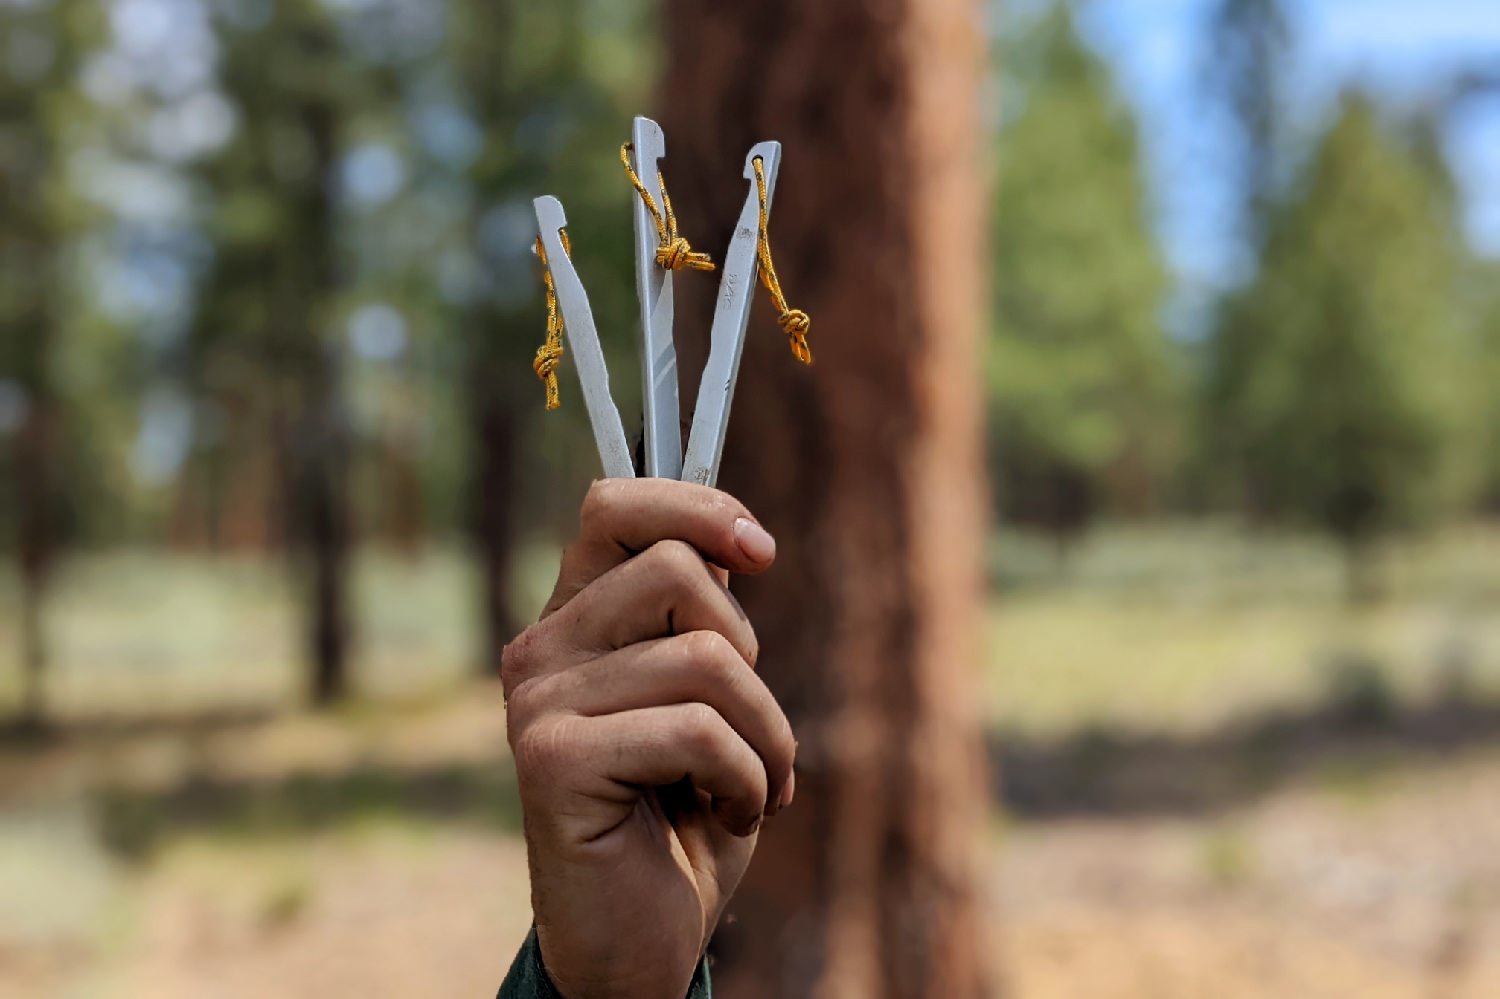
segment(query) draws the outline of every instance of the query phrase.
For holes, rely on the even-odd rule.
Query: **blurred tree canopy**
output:
[[[1500,314],[1500,267],[1481,268],[1481,285],[1488,300],[1481,305],[1481,312],[1475,347],[1478,359],[1475,374],[1480,389],[1479,394],[1480,403],[1475,412],[1482,481],[1480,485],[1481,503],[1492,513],[1500,512],[1500,388]]]
[[[660,57],[656,6],[643,0],[442,0],[29,0],[0,6],[0,546],[16,565],[25,659],[39,676],[45,651],[38,609],[57,556],[68,547],[139,546],[286,556],[305,595],[309,690],[336,697],[360,625],[346,605],[349,554],[370,543],[416,558],[428,542],[470,538],[483,590],[485,667],[518,625],[513,580],[527,536],[568,530],[572,498],[596,469],[583,409],[565,378],[563,411],[546,415],[529,363],[543,324],[530,198],[549,191],[566,203],[577,259],[618,371],[634,363],[630,190],[614,156],[634,113],[650,109]],[[1460,239],[1438,105],[1397,122],[1376,98],[1349,98],[1325,121],[1309,119],[1287,91],[1296,24],[1278,0],[1215,0],[1201,25],[1206,97],[1232,127],[1243,276],[1199,329],[1165,328],[1175,290],[1153,224],[1141,136],[1105,62],[1080,40],[1069,3],[1016,5],[999,36],[989,343],[986,367],[990,469],[1000,515],[1069,538],[1095,518],[1217,513],[1332,534],[1358,563],[1391,534],[1500,509],[1500,282]],[[635,411],[640,385],[626,376],[613,381],[622,412]]]
[[[518,630],[509,578],[522,521],[560,517],[546,490],[527,488],[559,465],[593,474],[593,447],[573,385],[564,379],[564,409],[542,420],[542,394],[528,363],[541,335],[538,268],[530,253],[536,229],[530,199],[544,191],[559,195],[567,209],[577,264],[602,330],[616,329],[606,340],[616,371],[634,363],[630,337],[618,335],[621,318],[635,315],[629,191],[614,152],[629,136],[629,118],[645,105],[655,67],[648,4],[564,0],[543,6],[503,0],[453,0],[446,52],[449,79],[468,115],[484,124],[475,154],[457,179],[478,222],[471,266],[474,285],[454,301],[464,363],[474,476],[471,521],[480,545],[489,636],[487,666],[497,668],[504,643]],[[639,388],[631,378],[616,378],[611,384],[623,414],[638,410]]]
[[[238,459],[263,454],[278,505],[265,497],[248,519],[284,511],[287,537],[309,564],[311,694],[321,703],[341,697],[347,690],[348,612],[345,582],[351,538],[348,487],[349,439],[341,392],[341,361],[333,318],[348,271],[339,251],[339,208],[335,173],[348,129],[358,124],[362,107],[381,101],[381,91],[354,60],[345,59],[330,11],[313,0],[289,0],[261,13],[237,4],[218,9],[219,82],[238,113],[238,129],[223,151],[205,164],[201,174],[217,195],[208,225],[215,251],[199,295],[190,347],[199,353],[186,373],[224,411],[226,434],[234,434],[219,450]],[[252,478],[232,468],[233,486],[213,489],[214,495],[256,498]]]
[[[352,633],[346,581],[350,551],[367,540],[415,552],[425,538],[477,532],[494,650],[513,634],[513,551],[529,530],[560,528],[568,521],[552,490],[573,491],[592,471],[592,451],[581,405],[542,420],[542,395],[528,364],[543,330],[530,198],[549,190],[568,204],[579,264],[600,317],[634,317],[629,188],[613,154],[650,89],[655,60],[648,4],[568,0],[544,6],[505,2],[415,5],[396,0],[330,4],[314,0],[155,0],[106,6],[86,0],[45,0],[3,8],[7,60],[0,74],[0,329],[0,465],[5,471],[0,526],[38,597],[44,568],[64,540],[94,545],[165,544],[192,551],[285,551],[306,590],[309,689],[321,700],[341,695]],[[639,389],[621,378],[622,405]]]
[[[100,484],[95,438],[87,431],[102,407],[91,403],[86,388],[98,369],[76,358],[96,342],[97,325],[87,308],[78,305],[78,283],[72,279],[90,212],[66,182],[70,154],[89,139],[91,120],[87,103],[70,83],[103,28],[98,7],[80,0],[57,0],[52,4],[5,11],[5,62],[0,74],[0,484],[0,530],[0,545],[15,552],[20,572],[22,662],[26,670],[21,715],[28,725],[42,720],[41,677],[47,656],[40,608],[58,549],[69,536],[79,535],[86,487]]]
[[[1182,398],[1172,348],[1159,319],[1168,287],[1165,265],[1151,229],[1138,140],[1133,121],[1114,93],[1109,71],[1079,40],[1067,8],[1059,5],[1010,45],[1017,54],[1009,88],[1020,107],[999,131],[999,173],[994,202],[992,292],[994,328],[988,367],[996,489],[1003,515],[1066,535],[1078,530],[1099,510],[1138,515],[1154,510],[1177,447]]]
[[[630,4],[467,2],[418,9],[390,0],[338,7],[311,0],[285,0],[270,6],[226,2],[213,6],[218,81],[238,119],[232,139],[196,169],[208,202],[205,228],[212,251],[198,290],[183,377],[221,431],[192,449],[202,488],[186,494],[211,542],[289,543],[308,575],[314,693],[321,700],[341,696],[348,642],[346,562],[358,534],[413,552],[425,536],[474,527],[479,543],[493,660],[516,628],[509,585],[513,550],[523,530],[519,503],[549,467],[587,470],[589,453],[575,409],[539,428],[540,395],[527,364],[539,334],[537,265],[530,255],[531,196],[552,189],[567,202],[599,315],[631,315],[628,198],[611,153],[643,94],[650,67],[642,6]]]
[[[1451,199],[1433,169],[1384,125],[1368,100],[1350,96],[1288,193],[1269,210],[1266,244],[1255,280],[1226,303],[1213,346],[1212,396],[1222,425],[1219,441],[1236,470],[1247,506],[1257,517],[1307,522],[1333,533],[1349,550],[1356,590],[1371,585],[1361,572],[1372,545],[1390,531],[1424,524],[1460,503],[1473,454],[1462,449],[1461,419],[1475,389],[1452,308],[1460,260]]]

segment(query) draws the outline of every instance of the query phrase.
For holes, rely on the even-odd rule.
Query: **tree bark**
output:
[[[743,498],[779,540],[779,562],[765,578],[736,580],[737,591],[762,640],[761,670],[793,720],[800,744],[796,803],[767,826],[755,861],[714,943],[716,993],[728,997],[969,997],[989,994],[980,898],[980,830],[986,807],[978,724],[971,688],[984,537],[979,352],[982,321],[983,209],[977,98],[984,60],[980,12],[974,0],[790,0],[734,5],[668,0],[664,122],[674,203],[694,245],[721,250],[746,195],[742,158],[754,140],[778,138],[785,146],[769,236],[791,304],[811,313],[814,367],[795,364],[766,295],[758,298],[739,379],[720,485]],[[708,330],[714,281],[680,281],[679,332]],[[683,352],[686,373],[701,369],[702,342]]]
[[[511,583],[511,572],[516,536],[515,494],[518,488],[519,434],[515,398],[510,389],[512,379],[504,367],[515,363],[514,357],[499,357],[493,347],[479,347],[472,373],[469,404],[476,450],[472,516],[482,579],[485,640],[481,669],[486,675],[497,676],[504,647],[520,630]],[[475,323],[472,335],[481,344],[491,334]]]

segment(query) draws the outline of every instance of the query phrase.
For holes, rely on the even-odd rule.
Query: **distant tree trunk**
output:
[[[304,458],[302,502],[309,581],[311,693],[314,704],[327,705],[345,697],[349,689],[348,672],[349,621],[348,614],[347,567],[351,542],[348,505],[346,459],[342,443],[341,421],[331,412],[314,418],[309,423],[312,444]]]
[[[20,620],[21,657],[24,676],[19,722],[26,728],[40,728],[45,722],[44,679],[48,660],[43,616],[44,598],[55,552],[57,527],[54,459],[56,431],[53,402],[43,397],[33,398],[30,410],[18,434],[16,453],[17,524],[21,595]]]
[[[471,367],[470,403],[477,471],[472,494],[474,528],[479,550],[486,643],[481,668],[487,674],[496,675],[505,644],[520,631],[514,608],[514,596],[510,582],[515,540],[515,496],[518,485],[516,471],[518,457],[518,421],[513,394],[507,389],[511,379],[504,367],[515,363],[513,358],[485,357]],[[483,331],[473,334],[483,339]]]
[[[396,434],[381,447],[377,465],[384,497],[381,506],[384,539],[409,560],[421,555],[424,537],[424,502],[419,459],[402,434]]]
[[[693,243],[721,252],[748,188],[741,178],[744,154],[755,139],[778,138],[786,144],[770,229],[776,264],[793,305],[811,313],[815,367],[796,365],[765,297],[759,297],[737,389],[721,485],[742,497],[779,539],[779,562],[766,578],[736,580],[736,589],[762,640],[761,670],[793,720],[800,744],[796,803],[767,826],[754,864],[714,942],[716,996],[748,997],[972,997],[988,994],[987,943],[980,906],[982,818],[987,806],[973,690],[983,517],[979,338],[981,333],[983,208],[977,99],[985,37],[976,0],[779,0],[754,5],[668,0],[664,119],[674,200]],[[707,329],[713,282],[684,282],[679,330]],[[699,371],[701,355],[684,357],[685,371]]]
[[[299,292],[299,326],[309,345],[297,354],[306,368],[298,375],[304,387],[299,399],[301,426],[297,445],[301,452],[300,503],[305,553],[310,563],[309,643],[312,701],[327,706],[348,694],[349,622],[347,575],[351,538],[348,486],[348,430],[341,403],[340,370],[335,354],[323,346],[323,316],[338,287],[338,258],[333,187],[338,147],[338,109],[327,100],[313,99],[301,107],[301,120],[314,150],[315,176],[321,181],[305,191],[305,282]],[[335,45],[322,25],[303,39],[311,49],[333,53]]]

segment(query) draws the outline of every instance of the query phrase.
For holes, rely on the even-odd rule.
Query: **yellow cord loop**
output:
[[[673,271],[685,268],[702,271],[713,271],[716,267],[709,254],[693,251],[686,238],[679,235],[677,222],[662,174],[658,171],[658,180],[662,196],[662,205],[659,209],[655,200],[645,188],[630,160],[632,145],[628,143],[621,146],[620,155],[622,164],[632,184],[644,203],[657,229],[659,242],[655,258],[657,264],[666,270]]]
[[[790,308],[781,287],[771,255],[768,234],[768,199],[763,160],[757,156],[753,162],[759,202],[759,230],[757,247],[760,281],[770,293],[779,312],[778,322],[788,337],[793,355],[803,364],[812,364],[812,354],[807,339],[811,323],[809,316],[803,311]]]
[[[564,326],[558,307],[555,285],[542,241],[538,238],[535,245],[535,251],[543,267],[543,278],[546,294],[547,316],[545,342],[537,349],[533,365],[534,371],[545,385],[546,399],[546,410],[551,411],[560,408],[560,397],[556,370],[564,353],[562,338]],[[566,230],[561,230],[560,235],[564,252],[571,256],[571,246]]]

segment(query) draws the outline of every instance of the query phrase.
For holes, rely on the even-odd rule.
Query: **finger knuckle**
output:
[[[527,730],[533,722],[545,716],[549,711],[554,709],[559,699],[556,692],[557,678],[544,675],[533,675],[522,680],[505,694],[505,714],[508,738],[513,746],[517,736]]]
[[[679,540],[671,539],[657,542],[647,552],[652,570],[661,573],[676,587],[687,588],[695,585],[704,572],[702,559],[691,545]]]
[[[567,765],[572,743],[569,726],[562,719],[551,721],[539,721],[524,728],[512,746],[518,777],[523,781],[548,779]]]
[[[696,752],[707,753],[718,753],[722,748],[724,723],[716,711],[705,703],[693,703],[685,707],[680,716],[678,738]]]
[[[503,689],[508,695],[532,671],[537,655],[538,636],[535,627],[524,630],[505,646],[502,652],[500,671]]]
[[[559,581],[570,579],[576,575],[579,567],[587,562],[588,547],[585,541],[580,538],[572,541],[565,545],[560,555],[558,574]]]
[[[694,667],[708,671],[711,675],[727,679],[741,662],[740,656],[728,638],[718,631],[700,630],[687,633],[682,638],[684,653]]]
[[[536,712],[532,711],[534,702],[530,695],[530,684],[524,683],[507,693],[505,703],[505,713],[507,737],[513,745],[518,734],[524,731]]]
[[[580,526],[585,528],[609,521],[625,502],[625,482],[617,479],[601,479],[593,482],[586,494],[580,509]]]

